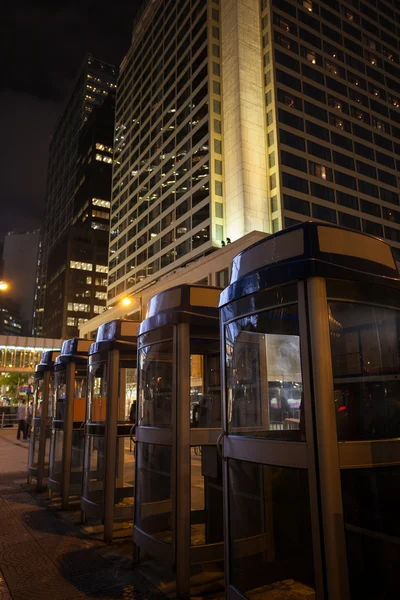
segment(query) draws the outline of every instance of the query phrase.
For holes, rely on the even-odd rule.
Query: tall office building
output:
[[[104,309],[106,293],[104,284],[95,289],[96,280],[104,281],[107,270],[108,236],[111,187],[112,155],[117,68],[88,55],[78,75],[75,86],[57,126],[50,146],[45,221],[43,230],[35,316],[35,334],[58,338],[76,335],[81,322]],[[79,271],[85,271],[85,278],[80,277]]]
[[[126,293],[136,294],[162,275],[216,249],[228,238],[233,241],[253,230],[270,233],[310,217],[339,224],[386,238],[395,247],[400,249],[400,217],[398,181],[400,162],[400,13],[398,5],[388,0],[345,1],[273,0],[156,0],[147,2],[134,28],[131,47],[121,67],[117,99],[108,292],[108,304],[113,305]]]

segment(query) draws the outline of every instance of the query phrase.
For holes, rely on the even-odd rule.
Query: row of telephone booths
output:
[[[390,246],[379,239],[326,224],[307,222],[268,237],[233,258],[230,285],[224,290],[196,285],[183,285],[161,292],[150,300],[144,322],[117,320],[101,325],[94,343],[79,338],[63,342],[61,353],[45,352],[35,374],[34,413],[28,467],[29,476],[61,498],[62,508],[68,508],[72,498],[79,498],[83,519],[103,520],[105,541],[111,541],[115,521],[134,520],[133,551],[136,562],[142,553],[170,563],[176,576],[176,597],[190,598],[190,579],[197,565],[211,563],[225,569],[226,598],[342,600],[364,598],[384,600],[397,597],[400,556],[400,369],[399,340],[400,278]]]

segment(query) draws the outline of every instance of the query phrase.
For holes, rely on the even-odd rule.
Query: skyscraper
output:
[[[107,258],[109,218],[116,80],[117,72],[116,68],[88,55],[79,73],[75,86],[55,131],[50,147],[45,221],[43,231],[35,319],[35,334],[53,337],[68,337],[77,334],[79,323],[104,309],[106,292],[103,285],[95,289],[95,281],[101,279],[103,284],[107,270]],[[77,272],[83,270],[87,271],[83,281]]]
[[[400,215],[397,171],[400,165],[400,13],[396,4],[388,1],[232,0],[157,0],[147,2],[134,29],[131,47],[121,66],[117,99],[108,292],[108,304],[113,305],[126,293],[136,294],[164,274],[220,247],[224,240],[235,240],[254,229],[268,233],[312,217],[384,237],[396,248],[400,248]]]

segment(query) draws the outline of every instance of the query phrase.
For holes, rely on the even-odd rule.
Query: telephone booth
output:
[[[223,431],[226,573],[227,598],[302,598],[322,600],[379,600],[398,597],[398,574],[400,567],[400,521],[397,516],[400,497],[400,278],[390,247],[380,239],[322,223],[308,222],[274,234],[239,254],[233,261],[231,283],[221,295],[220,305],[223,364]]]
[[[89,350],[88,369],[88,389],[86,411],[83,481],[81,501],[82,517],[104,521],[104,541],[111,542],[113,537],[114,521],[133,520],[134,470],[134,454],[131,442],[132,429],[136,418],[136,383],[137,351],[136,338],[138,323],[132,321],[116,320],[103,324],[98,331],[96,341]]]
[[[43,489],[43,478],[48,476],[50,439],[54,389],[54,362],[59,354],[59,352],[51,351],[45,351],[42,354],[40,363],[35,367],[34,383],[33,410],[31,431],[28,460],[28,484],[34,477],[37,481],[37,490]]]
[[[60,354],[55,362],[54,373],[54,384],[55,392],[53,396],[52,421],[48,488],[50,493],[61,494],[62,508],[68,509],[71,496],[80,497],[82,484],[83,458],[83,430],[86,408],[87,368],[88,352],[91,344],[89,340],[74,338],[64,342]]]
[[[223,563],[222,468],[216,442],[221,432],[220,352],[218,304],[220,289],[193,285],[182,285],[160,293],[149,301],[146,320],[140,325],[138,336],[138,421],[136,429],[136,469],[134,537],[135,561],[139,560],[141,550],[172,565],[176,572],[177,598],[190,598],[191,566],[201,563]]]

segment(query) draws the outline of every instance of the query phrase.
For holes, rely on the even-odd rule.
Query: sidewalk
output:
[[[27,486],[26,481],[28,442],[16,441],[16,429],[0,430],[0,600],[74,600],[86,598],[108,600],[118,599],[159,600],[165,597],[148,582],[138,571],[134,571],[127,552],[117,545],[108,546],[102,542],[87,536],[71,518],[65,519],[55,511],[48,508],[45,494],[35,494],[33,485]]]
[[[29,442],[16,441],[16,428],[0,430],[0,600],[76,600],[80,599],[123,600],[169,600],[176,598],[175,575],[168,566],[150,557],[144,557],[140,564],[134,569],[132,562],[132,524],[116,524],[115,534],[126,535],[109,546],[99,539],[99,532],[103,528],[98,525],[81,525],[79,506],[75,510],[61,511],[59,499],[49,500],[46,492],[38,493],[34,484],[27,485],[27,465]],[[191,598],[211,600],[221,600],[224,596],[221,587],[223,583],[221,570],[208,564],[203,568],[199,566],[193,568]]]

